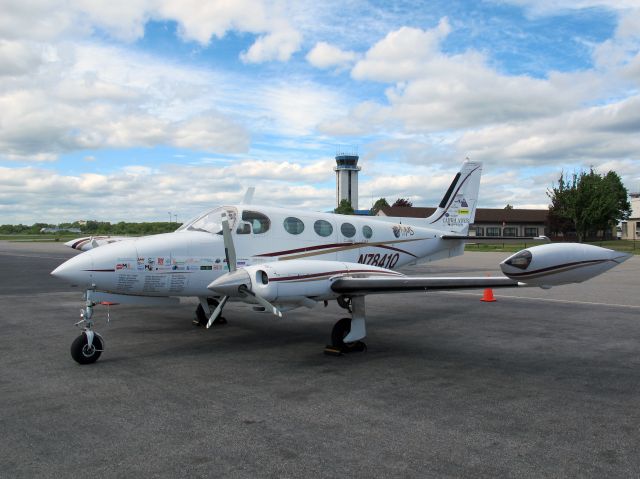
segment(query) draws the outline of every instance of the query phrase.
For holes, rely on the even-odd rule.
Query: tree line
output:
[[[134,235],[132,236],[155,234],[174,231],[181,225],[174,222],[122,222],[114,223],[90,220],[82,223],[77,222],[69,223],[63,223],[56,225],[44,223],[35,223],[32,225],[25,225],[21,224],[17,225],[0,225],[0,234],[40,234],[41,229],[46,228],[57,228],[61,229],[74,228],[79,228],[83,235]]]
[[[348,199],[342,199],[336,209],[334,209],[334,213],[341,214],[352,215],[356,213],[352,206]],[[373,216],[377,215],[378,212],[384,208],[390,207],[389,203],[387,202],[386,198],[380,198],[374,203],[368,213]],[[414,204],[409,200],[404,198],[399,198],[390,206],[395,207],[410,207]]]

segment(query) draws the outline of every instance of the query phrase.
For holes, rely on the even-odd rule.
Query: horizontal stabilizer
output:
[[[461,235],[443,235],[439,237],[444,240],[461,240],[477,242],[520,242],[527,241],[550,242],[550,239],[546,236],[527,237],[525,236],[503,237],[493,237]]]

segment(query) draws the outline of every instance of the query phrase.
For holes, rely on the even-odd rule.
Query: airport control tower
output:
[[[356,210],[358,209],[358,173],[361,168],[357,165],[359,158],[357,151],[346,152],[342,151],[338,151],[336,155],[336,167],[333,168],[336,173],[336,207],[339,206],[341,200],[345,199],[349,200],[352,207]]]

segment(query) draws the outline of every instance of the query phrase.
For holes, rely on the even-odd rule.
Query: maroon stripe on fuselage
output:
[[[328,244],[306,247],[294,249],[254,255],[260,257],[273,257],[283,255],[296,253],[303,252],[315,251],[328,248],[333,248],[347,245],[348,246],[354,245],[347,243],[335,243],[333,244]]]
[[[417,258],[417,256],[405,250],[390,246],[378,244],[363,243],[337,243],[313,246],[274,252],[254,255],[257,257],[274,257],[291,254],[309,252],[342,247],[347,247],[353,249],[360,247],[370,247],[374,248],[376,247],[400,252]]]
[[[384,275],[403,276],[402,274],[389,271],[390,272],[375,270],[366,270],[345,270],[329,271],[318,273],[309,274],[303,275],[291,276],[276,278],[269,278],[269,282],[274,282],[296,280],[306,279],[330,275],[360,273],[367,273]]]

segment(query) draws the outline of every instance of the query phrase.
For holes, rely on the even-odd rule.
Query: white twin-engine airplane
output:
[[[482,167],[480,162],[465,161],[456,175],[434,214],[427,218],[358,217],[243,204],[216,208],[184,224],[176,232],[129,239],[101,245],[70,259],[50,273],[86,289],[86,301],[79,324],[85,329],[71,346],[71,356],[81,364],[96,362],[104,348],[104,340],[93,329],[92,313],[95,305],[120,303],[158,305],[177,302],[180,295],[199,298],[196,317],[209,328],[213,323],[224,322],[221,313],[228,299],[253,304],[256,310],[272,312],[276,316],[301,306],[312,307],[318,302],[336,301],[351,314],[336,322],[331,333],[331,348],[337,353],[364,350],[365,324],[365,295],[417,291],[534,286],[545,288],[561,284],[582,282],[603,272],[628,259],[631,255],[589,245],[564,243],[540,245],[522,250],[501,262],[504,277],[408,277],[394,270],[417,261],[431,261],[463,254],[469,226],[474,220]]]

